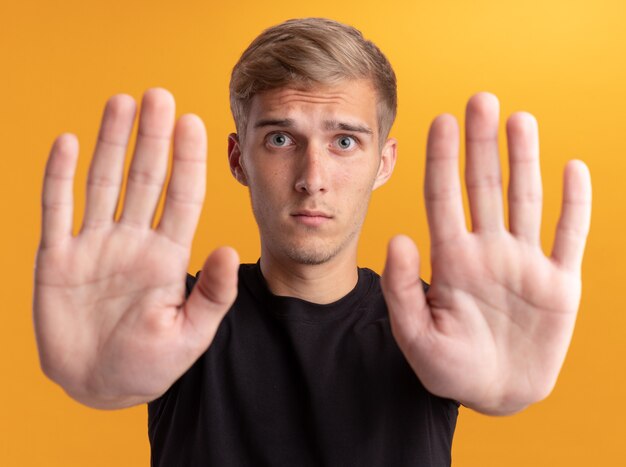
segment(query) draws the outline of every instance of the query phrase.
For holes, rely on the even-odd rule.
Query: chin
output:
[[[286,254],[291,260],[299,264],[310,265],[318,265],[323,264],[327,262],[335,256],[334,254],[328,254],[327,252],[313,251],[290,251]]]
[[[337,242],[331,242],[320,239],[308,239],[309,241],[302,239],[296,242],[287,242],[283,243],[282,248],[283,254],[292,261],[298,264],[309,265],[318,265],[326,263],[334,258],[344,250],[349,245],[350,236],[343,241]]]
[[[296,264],[307,265],[320,265],[330,261],[347,249],[351,249],[351,245],[357,232],[353,232],[341,239],[334,237],[321,238],[317,236],[298,233],[294,235],[278,237],[274,236],[265,238],[270,241],[264,244],[272,251]]]
[[[292,261],[298,264],[311,265],[319,265],[327,262],[337,255],[339,248],[334,249],[330,249],[327,245],[315,247],[316,246],[310,245],[304,247],[300,245],[285,245],[284,254]]]

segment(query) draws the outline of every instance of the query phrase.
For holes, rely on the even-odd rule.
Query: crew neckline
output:
[[[255,263],[242,264],[240,270],[240,279],[243,283],[259,302],[263,304],[263,308],[281,320],[290,321],[296,321],[311,324],[327,323],[340,319],[355,311],[369,294],[375,282],[376,273],[370,269],[357,267],[358,275],[357,283],[351,291],[336,301],[326,304],[319,304],[295,297],[275,295],[270,290],[261,270],[260,259]]]

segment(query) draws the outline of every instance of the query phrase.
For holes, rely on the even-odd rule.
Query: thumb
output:
[[[210,345],[221,321],[235,300],[237,293],[239,258],[237,252],[229,247],[221,247],[212,252],[205,262],[198,280],[195,285],[184,306],[185,318],[183,328],[183,332],[189,340],[199,339],[197,344],[205,349]]]
[[[431,321],[430,312],[425,297],[422,284],[419,277],[420,261],[419,255],[416,245],[408,236],[398,235],[391,239],[388,246],[387,257],[381,283],[383,294],[389,310],[392,329],[394,336],[400,345],[411,342],[421,342],[420,338],[425,332]]]

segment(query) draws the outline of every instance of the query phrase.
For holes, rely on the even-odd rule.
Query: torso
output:
[[[359,281],[354,290],[334,304],[318,305],[295,298],[274,296],[268,291],[257,263],[240,266],[238,298],[222,322],[210,347],[186,373],[161,397],[148,404],[152,466],[194,465],[249,466],[449,466],[452,439],[458,411],[458,403],[432,395],[421,384],[399,350],[391,333],[387,311],[380,288],[378,275],[367,269],[359,269]],[[188,275],[188,287],[196,279]]]

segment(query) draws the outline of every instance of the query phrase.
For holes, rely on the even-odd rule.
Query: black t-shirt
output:
[[[210,347],[164,395],[148,404],[148,423],[152,466],[304,466],[449,466],[451,462],[451,445],[458,412],[458,402],[431,395],[422,385],[400,351],[391,333],[387,309],[380,288],[380,277],[372,270],[359,268],[357,285],[349,294],[334,303],[321,305],[290,297],[275,296],[269,291],[258,264],[242,264],[239,271],[239,289],[236,301],[221,323]],[[188,275],[187,292],[191,290],[197,279]]]

